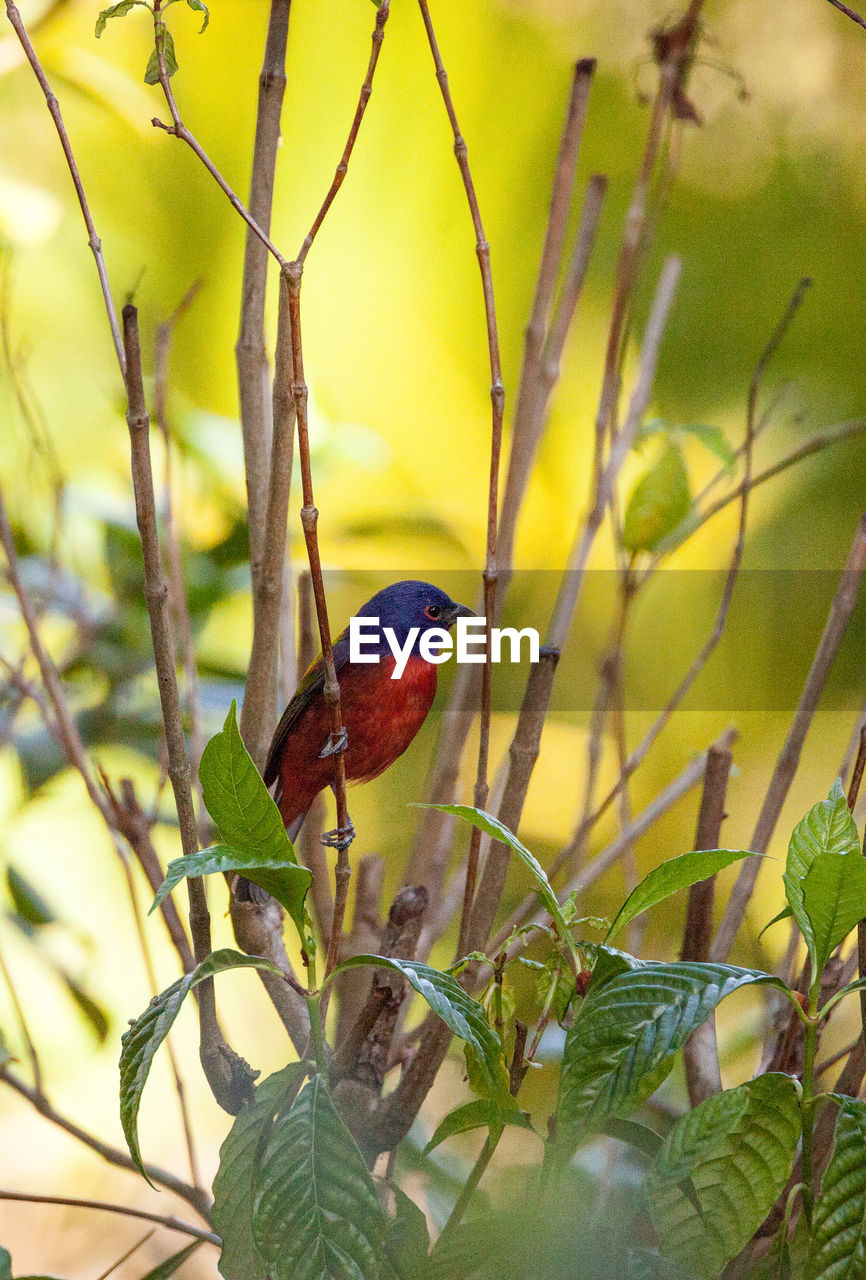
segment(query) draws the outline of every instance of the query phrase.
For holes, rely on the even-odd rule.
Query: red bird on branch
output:
[[[364,655],[376,655],[379,661],[351,662],[348,628],[334,642],[334,661],[340,687],[341,713],[345,732],[341,741],[332,742],[324,693],[324,669],[321,654],[310,666],[280,720],[272,742],[263,775],[267,786],[277,783],[274,795],[290,837],[294,840],[315,797],[334,781],[333,753],[343,749],[347,782],[366,782],[378,776],[406,750],[426,719],[437,689],[437,665],[422,658],[419,648],[423,634],[433,629],[450,630],[459,616],[473,616],[472,610],[451,600],[446,593],[428,583],[407,579],[377,592],[358,612],[357,617],[379,620],[378,639],[364,637]],[[402,651],[415,631],[406,666],[399,678],[391,679],[397,661],[384,634],[387,627]],[[351,841],[354,831],[327,832],[322,842],[333,845]]]

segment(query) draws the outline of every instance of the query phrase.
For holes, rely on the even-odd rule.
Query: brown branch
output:
[[[221,1238],[213,1233],[186,1223],[174,1216],[165,1216],[134,1208],[106,1202],[84,1199],[40,1195],[0,1189],[0,1201],[55,1205],[98,1210],[152,1222],[171,1230],[191,1236],[199,1240],[221,1246]]]
[[[549,316],[564,249],[578,157],[584,130],[589,94],[596,65],[595,58],[580,59],[575,66],[570,97],[554,174],[548,218],[530,318],[526,328],[523,359],[513,419],[512,437],[499,531],[499,557],[502,570],[511,565],[517,519],[537,444],[537,389],[542,363],[542,349],[548,329]]]
[[[842,0],[829,0],[830,4],[844,14],[850,19],[865,29],[866,29],[866,19],[842,2]]]
[[[116,796],[106,776],[102,778],[117,827],[126,840],[137,859],[154,894],[158,891],[164,879],[164,872],[151,838],[151,822],[139,803],[132,779],[120,779],[120,797]],[[190,972],[196,965],[185,927],[173,898],[170,894],[160,905],[160,912],[184,972]],[[195,997],[197,987],[192,990]]]
[[[32,1036],[27,1019],[2,951],[0,949],[0,970],[6,986],[20,1033],[25,1045],[27,1056],[30,1062],[35,1090],[41,1094],[43,1090],[43,1076],[39,1057],[35,1042]]]
[[[94,257],[107,316],[121,375],[125,376],[125,354],[100,239],[97,235],[78,168],[57,99],[53,92],[28,35],[16,4],[11,0],[6,0],[6,13],[42,90],[59,138],[74,186],[88,235],[88,243]]]
[[[309,1014],[302,990],[295,978],[283,938],[284,913],[275,899],[269,897],[265,902],[241,901],[233,893],[230,898],[229,909],[234,936],[239,948],[247,954],[262,956],[268,959],[282,971],[284,978],[269,972],[258,970],[259,978],[299,1056],[305,1055],[309,1041]]]
[[[262,228],[231,187],[194,136],[185,126],[180,116],[165,62],[163,32],[165,25],[156,6],[154,13],[155,46],[159,71],[159,81],[171,114],[172,124],[167,125],[156,117],[152,119],[153,126],[186,143],[211,175],[232,206],[277,262],[282,270],[287,269],[289,264],[272,242],[266,231]]]
[[[484,809],[487,805],[492,670],[491,655],[491,636],[496,604],[497,581],[498,491],[505,394],[502,380],[498,333],[489,246],[486,238],[468,158],[468,149],[460,130],[446,72],[434,30],[427,0],[419,0],[419,6],[432,56],[441,93],[453,134],[455,154],[463,183],[476,238],[476,252],[480,270],[485,313],[491,385],[491,442],[487,513],[486,557],[483,575],[486,660],[482,670],[481,709],[478,760],[474,793],[474,806]],[[458,955],[463,952],[472,911],[478,867],[481,832],[474,826],[471,834],[458,948]]]
[[[380,913],[385,874],[385,860],[378,855],[366,855],[360,859],[357,870],[352,930],[344,937],[340,955],[341,960],[353,955],[377,952],[383,935],[383,924]],[[339,976],[335,983],[339,1009],[335,1044],[342,1044],[356,1020],[366,999],[369,988],[369,975],[364,969],[356,968],[347,971]]]
[[[669,258],[664,265],[644,336],[640,365],[627,417],[621,430],[615,434],[608,458],[599,477],[593,505],[577,534],[556,602],[546,638],[546,648],[559,654],[564,646],[577,603],[590,551],[612,497],[616,478],[632,444],[637,427],[645,412],[652,389],[661,343],[679,275],[680,264],[677,258]],[[531,713],[533,740],[528,738],[522,745],[521,759],[530,767],[509,768],[500,812],[508,815],[506,823],[514,831],[519,824],[552,688],[554,671],[551,666],[545,679],[534,674],[530,677],[534,702]],[[510,856],[508,847],[499,841],[490,847],[463,952],[483,948],[492,925],[504,887]]]
[[[588,820],[589,827],[599,820],[642,762],[678,707],[691,689],[723,635],[744,551],[749,497],[752,486],[752,454],[757,422],[757,402],[766,369],[801,305],[811,281],[802,278],[760,356],[752,374],[748,393],[744,450],[744,479],[738,490],[740,497],[740,511],[736,538],[715,620],[710,634],[661,712],[622,768],[617,782]]]
[[[701,850],[719,847],[732,754],[729,749],[713,746],[708,751],[704,783],[694,848]],[[722,1089],[714,1020],[710,1018],[686,1043],[684,1061],[690,1101],[693,1107]],[[690,889],[680,959],[684,961],[705,961],[708,957],[712,931],[715,876],[692,885]]]
[[[271,445],[268,359],[265,346],[265,311],[267,284],[268,248],[249,224],[246,235],[239,332],[235,349],[243,439],[254,599],[264,536],[269,482]],[[285,64],[291,0],[271,0],[262,68],[260,74],[249,202],[249,214],[267,235],[270,230],[276,166],[280,137],[280,120],[286,84]]]
[[[6,1065],[0,1068],[0,1081],[8,1085],[31,1104],[43,1117],[92,1150],[108,1163],[138,1174],[138,1167],[127,1153],[97,1138],[57,1111],[42,1092],[29,1086],[10,1071]],[[145,1164],[146,1173],[151,1182],[161,1185],[190,1204],[206,1221],[210,1220],[211,1200],[201,1188],[191,1186],[175,1175],[154,1165]]]
[[[587,890],[620,858],[627,847],[642,837],[651,826],[704,778],[709,749],[693,759],[676,779],[663,789],[645,809],[635,816],[630,827],[623,831],[590,862],[571,877],[559,896],[564,899],[569,893]],[[530,892],[522,901],[509,920],[490,941],[491,949],[497,950],[503,946],[514,930],[522,926],[531,916],[538,903],[538,895]],[[557,854],[548,870],[548,876],[552,881],[563,868],[572,864],[579,828],[572,840]],[[712,746],[723,750],[728,749],[737,737],[737,730],[732,727],[726,730]]]
[[[277,657],[279,650],[279,626],[282,606],[287,524],[292,469],[295,405],[292,393],[292,348],[288,292],[285,277],[281,276],[273,399],[273,439],[264,531],[253,581],[253,641],[239,728],[258,769],[263,768],[273,730],[276,711]]]
[[[861,724],[859,731],[859,740],[857,752],[847,794],[847,801],[849,809],[853,814],[856,805],[866,764],[866,724]]]
[[[122,312],[128,405],[127,418],[131,448],[131,465],[137,520],[143,552],[145,591],[169,761],[168,770],[177,809],[183,853],[188,856],[198,851],[196,819],[192,798],[190,766],[183,731],[168,603],[168,587],[160,550],[150,456],[149,423],[144,394],[136,307],[127,303]],[[230,1049],[219,1031],[212,978],[202,983],[198,1005],[200,1026],[200,1056],[205,1075],[217,1101],[232,1115],[251,1097],[253,1076],[247,1064]],[[190,907],[190,924],[196,963],[201,963],[211,952],[210,918],[202,878],[187,878]]]
[[[790,728],[776,764],[749,847],[758,854],[766,852],[798,765],[803,744],[839,646],[857,602],[860,582],[866,563],[866,515],[859,522],[837,591],[831,604],[826,624],[808,675]],[[717,962],[726,961],[755,885],[760,859],[750,859],[743,865],[733,888],[729,902],[711,951],[711,959]]]
[[[371,40],[371,49],[367,71],[360,93],[359,99],[342,156],[327,194],[300,249],[297,259],[298,266],[302,268],[314,240],[344,180],[364,115],[372,93],[373,78],[378,61],[384,34],[384,30],[390,11],[390,0],[379,0],[374,28]]]
[[[169,357],[174,330],[191,305],[200,289],[202,281],[197,281],[189,289],[170,317],[158,326],[155,347],[154,390],[154,417],[163,438],[164,452],[164,526],[169,590],[173,616],[179,639],[185,679],[185,690],[190,729],[191,768],[201,799],[198,781],[198,767],[204,747],[201,705],[193,632],[181,558],[180,537],[174,514],[172,463],[172,447],[168,408]]]

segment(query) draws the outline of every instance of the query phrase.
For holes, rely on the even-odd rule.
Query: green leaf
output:
[[[520,1109],[512,1099],[512,1106],[504,1105],[493,1099],[484,1098],[474,1100],[457,1108],[446,1116],[440,1123],[424,1149],[423,1155],[427,1155],[444,1141],[451,1137],[481,1128],[502,1128],[507,1124],[533,1130],[528,1114]]]
[[[337,1112],[323,1077],[315,1074],[303,1090],[291,1109],[278,1116],[262,1158],[256,1188],[253,1219],[253,1238],[269,1280],[374,1280],[379,1276],[388,1225],[360,1150]]]
[[[834,949],[856,926],[866,915],[866,860],[858,850],[841,855],[831,852],[818,853],[802,885],[803,907],[812,924],[815,946],[814,972],[821,973]]]
[[[626,507],[623,526],[623,546],[632,553],[652,550],[685,519],[690,510],[691,500],[688,477],[680,450],[676,444],[669,443],[657,461],[635,486]]]
[[[244,744],[237,726],[236,703],[232,702],[223,730],[209,741],[203,753],[199,772],[205,806],[216,825],[226,846],[249,853],[252,865],[298,865],[294,850],[286,834],[280,814]],[[305,920],[302,898],[298,905],[300,881],[296,880],[289,899],[294,905],[287,908],[300,934],[304,934]]]
[[[162,49],[166,73],[169,78],[177,72],[178,66],[175,53],[173,37],[169,29],[162,24],[157,28],[156,39]],[[148,61],[144,79],[148,85],[158,85],[160,78],[159,59],[157,49],[155,45]]]
[[[849,916],[851,904],[848,894],[843,891],[843,874],[854,874],[852,854],[860,857],[859,839],[841,784],[837,778],[827,799],[816,804],[797,825],[791,837],[783,879],[789,904],[806,942],[812,964],[812,981],[817,983],[829,952],[829,942]],[[807,878],[822,853],[842,859],[838,867],[822,861],[806,900]],[[859,891],[859,879],[854,892]]]
[[[559,1132],[564,1135],[564,1142],[572,1148],[609,1118],[625,1115],[650,1096],[670,1071],[676,1054],[692,1031],[702,1024],[721,1000],[740,987],[760,983],[787,990],[781,980],[761,971],[720,964],[691,962],[651,963],[614,973],[599,985],[594,978],[565,1042],[557,1114]]]
[[[427,1262],[430,1242],[425,1214],[405,1192],[392,1182],[390,1186],[395,1199],[395,1215],[389,1224],[386,1248],[389,1261],[400,1280],[415,1280],[423,1275]]]
[[[12,1280],[12,1262],[10,1252],[0,1245],[0,1280]]]
[[[99,1044],[103,1044],[107,1038],[110,1028],[110,1020],[107,1012],[102,1005],[93,998],[78,981],[62,969],[58,967],[58,972],[72,998],[91,1028]]]
[[[458,817],[476,827],[493,839],[507,845],[520,859],[529,870],[538,885],[539,895],[554,921],[560,936],[569,946],[580,969],[579,957],[557,897],[542,866],[534,856],[505,825],[492,815],[472,806],[451,804],[447,805],[420,805],[416,807],[430,807]]]
[[[754,855],[749,850],[713,850],[689,852],[664,862],[650,872],[630,893],[607,932],[605,942],[611,941],[613,937],[642,912],[662,901],[676,892],[708,878],[732,863]]]
[[[840,1110],[835,1125],[833,1154],[822,1179],[821,1193],[814,1210],[812,1240],[808,1269],[808,1280],[856,1280],[866,1274],[866,1147],[866,1102],[849,1098]]]
[[[507,1084],[500,1041],[487,1019],[483,1007],[465,992],[454,978],[425,964],[368,954],[354,956],[337,965],[331,976],[331,981],[338,974],[352,968],[370,966],[391,969],[403,975],[412,987],[451,1030],[474,1050],[490,1096],[500,1096]]]
[[[255,1192],[255,1174],[275,1116],[286,1098],[298,1087],[308,1067],[304,1062],[294,1062],[263,1080],[255,1089],[253,1102],[242,1110],[236,1118],[220,1149],[219,1168],[213,1183],[213,1224],[222,1241],[219,1269],[225,1280],[265,1280],[265,1272],[256,1252],[252,1234],[252,1221]]]
[[[201,12],[205,15],[203,23],[200,29],[199,34],[203,33],[207,27],[209,22],[209,10],[202,0],[187,0],[188,6],[193,10]]]
[[[167,1280],[176,1273],[184,1263],[205,1242],[201,1240],[193,1240],[190,1244],[182,1248],[160,1263],[145,1275],[141,1280]]]
[[[265,890],[283,906],[301,931],[304,917],[304,902],[313,877],[308,869],[293,862],[287,862],[284,855],[275,857],[266,853],[244,851],[224,845],[216,845],[192,855],[183,856],[169,863],[164,881],[157,893],[150,911],[154,911],[184,877],[193,877],[232,871],[242,872],[246,878]]]
[[[136,5],[149,8],[144,0],[120,0],[118,2],[101,11],[96,20],[95,33],[96,38],[101,37],[109,19],[123,17]]]
[[[611,1117],[603,1123],[601,1131],[606,1135],[627,1144],[650,1158],[656,1157],[663,1143],[664,1139],[651,1128],[629,1119]]]
[[[741,1086],[713,1096],[682,1117],[667,1136],[644,1186],[649,1210],[664,1253],[697,1276],[711,1280],[746,1245],[784,1189],[793,1167],[801,1126],[799,1097],[795,1083],[789,1076],[771,1072]],[[697,1210],[682,1192],[681,1185],[688,1178],[700,1204]]]
[[[786,905],[783,909],[778,912],[761,930],[758,936],[758,939],[772,926],[786,919],[793,918],[793,912],[790,905]]]
[[[226,970],[242,968],[263,969],[281,975],[278,967],[262,957],[248,956],[230,949],[223,949],[213,953],[190,973],[186,974],[153,999],[143,1014],[133,1022],[123,1036],[120,1063],[120,1117],[130,1153],[136,1165],[146,1178],[137,1133],[137,1119],[142,1095],[155,1054],[169,1032],[188,992],[200,982]]]
[[[670,424],[662,420],[656,419],[642,423],[635,435],[635,446],[639,447],[646,440],[652,436],[661,434],[675,439],[684,435],[690,435],[701,443],[725,465],[726,469],[731,470],[736,460],[736,453],[720,428],[713,425],[700,423],[678,424]]]
[[[58,918],[54,911],[34,887],[11,863],[7,868],[6,876],[7,886],[14,908],[20,918],[30,925],[40,927],[56,923]]]

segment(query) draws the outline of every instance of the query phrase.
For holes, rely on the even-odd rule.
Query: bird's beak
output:
[[[443,620],[447,628],[452,627],[459,617],[473,617],[477,616],[473,610],[467,606],[460,604],[453,604],[445,610]]]

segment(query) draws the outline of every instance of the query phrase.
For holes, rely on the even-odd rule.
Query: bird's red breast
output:
[[[365,782],[379,775],[406,750],[427,716],[435,696],[438,668],[417,655],[410,657],[400,679],[392,680],[395,661],[390,655],[373,664],[345,664],[339,672],[342,719],[349,739],[345,757],[346,777],[349,782]],[[283,821],[288,826],[311,806],[313,798],[333,780],[333,759],[319,756],[329,737],[329,718],[324,698],[320,690],[290,727],[279,745],[279,775],[278,802]]]

